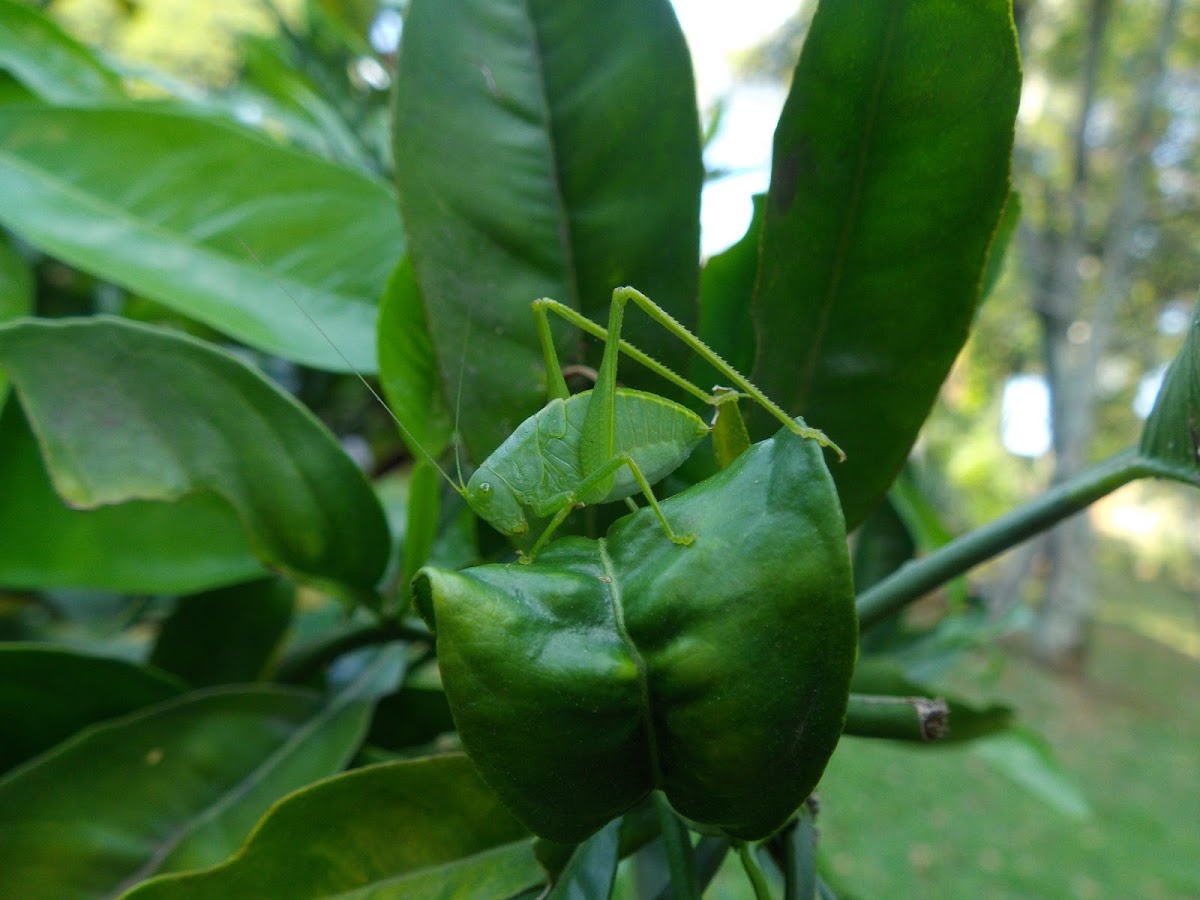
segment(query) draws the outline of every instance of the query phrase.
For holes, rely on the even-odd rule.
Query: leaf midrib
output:
[[[856,159],[855,172],[846,209],[846,215],[832,263],[829,280],[820,308],[820,316],[801,371],[795,410],[802,410],[806,408],[818,365],[825,356],[823,350],[834,307],[846,273],[846,261],[849,256],[853,238],[861,219],[861,204],[873,137],[877,126],[887,71],[890,67],[902,12],[902,0],[893,0],[882,49],[875,68],[875,76]]]
[[[346,690],[324,705],[259,764],[215,801],[174,828],[161,841],[159,847],[142,865],[115,888],[114,895],[118,896],[156,873],[159,866],[191,835],[242,799],[254,788],[261,784],[296,748],[320,727],[332,720],[355,702],[366,704],[370,699],[361,696],[361,689],[387,661],[382,653],[378,660]]]
[[[574,248],[573,232],[568,204],[563,188],[563,178],[557,150],[554,109],[549,94],[542,37],[538,29],[538,20],[532,9],[531,0],[524,0],[523,6],[531,36],[531,58],[535,65],[542,113],[543,128],[550,165],[550,187],[558,213],[558,238],[563,259],[566,287],[569,293],[568,304],[577,310],[582,310],[581,294]]]
[[[653,785],[658,788],[665,784],[660,764],[660,751],[652,711],[652,698],[649,680],[649,667],[645,658],[631,636],[626,626],[620,582],[607,547],[607,538],[599,538],[598,543],[598,554],[604,569],[615,629],[637,670],[640,697],[639,714],[645,728]]]

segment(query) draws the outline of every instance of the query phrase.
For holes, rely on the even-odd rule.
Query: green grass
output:
[[[1092,814],[1081,821],[1059,812],[1002,775],[970,747],[911,748],[878,741],[844,740],[821,783],[821,835],[824,864],[847,896],[947,898],[977,897],[1200,898],[1200,662],[1120,626],[1097,625],[1088,670],[1081,678],[1056,675],[1019,656],[1010,658],[993,692],[1017,706],[1022,721],[1043,734],[1092,807]],[[1127,595],[1125,603],[1139,604],[1143,596]],[[962,673],[971,679],[970,659]]]

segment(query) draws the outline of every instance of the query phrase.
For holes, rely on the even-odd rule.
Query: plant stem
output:
[[[844,733],[856,736],[923,742],[937,741],[947,736],[949,708],[944,700],[914,697],[870,695],[851,693]]]
[[[762,869],[756,857],[754,845],[747,842],[738,842],[736,846],[742,865],[754,891],[756,900],[771,900],[769,887]]]
[[[1138,478],[1161,474],[1153,464],[1131,450],[1103,462],[1052,488],[1031,502],[980,528],[966,534],[921,558],[906,564],[891,575],[864,591],[856,601],[861,631],[865,631],[940,585],[1083,509],[1114,490]]]

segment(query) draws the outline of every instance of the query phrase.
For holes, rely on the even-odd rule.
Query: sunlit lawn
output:
[[[1123,626],[1105,623],[1135,619],[1149,623],[1144,632],[1162,631],[1165,621],[1196,636],[1196,599],[1158,583],[1147,585],[1106,566],[1101,612],[1086,673],[1077,679],[1055,676],[1017,654],[1009,658],[993,691],[1017,705],[1023,721],[1044,733],[1092,807],[1092,815],[1080,821],[1050,807],[996,771],[969,747],[928,751],[865,741],[845,741],[835,756],[821,789],[824,862],[848,896],[946,898],[999,897],[1200,898],[1200,661]]]

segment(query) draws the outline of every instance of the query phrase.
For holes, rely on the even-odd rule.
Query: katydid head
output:
[[[472,510],[500,532],[509,535],[521,535],[529,532],[529,524],[522,507],[509,485],[485,464],[473,473],[467,484],[463,495]]]

